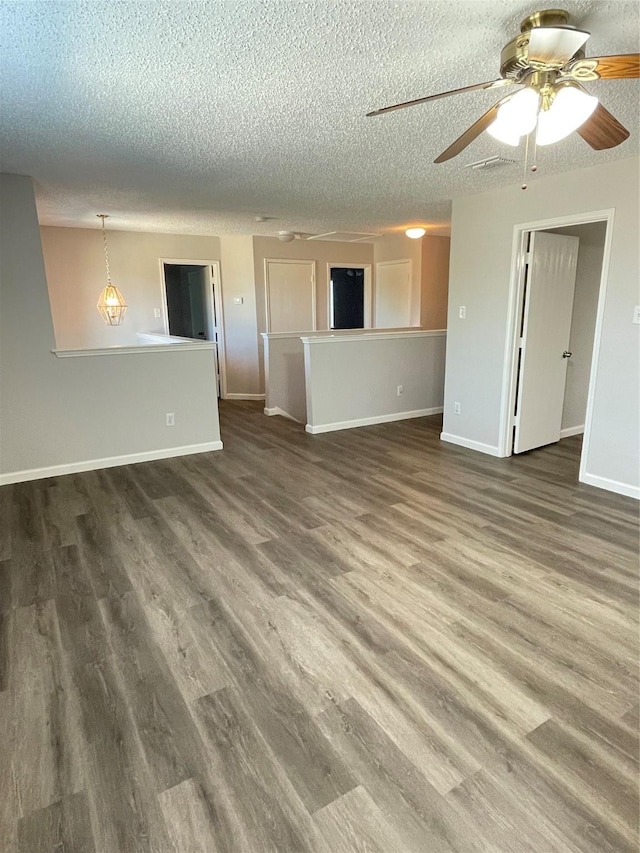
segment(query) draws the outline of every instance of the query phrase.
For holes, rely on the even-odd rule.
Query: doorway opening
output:
[[[501,425],[501,455],[506,456],[542,447],[568,437],[583,434],[579,479],[584,479],[590,437],[596,369],[598,362],[612,232],[613,210],[519,225],[515,227],[510,300],[509,327],[507,337]]]
[[[327,269],[328,293],[328,329],[333,330],[363,329],[371,327],[371,267],[367,265],[329,263]]]
[[[209,261],[176,259],[160,259],[161,277],[164,294],[164,305],[165,333],[172,336],[200,340],[213,341],[216,363],[218,396],[226,397],[226,379],[222,303],[220,281],[220,261]]]
[[[208,340],[212,339],[212,318],[207,305],[208,276],[206,267],[194,265],[164,263],[164,275],[168,326],[170,335],[186,338]]]

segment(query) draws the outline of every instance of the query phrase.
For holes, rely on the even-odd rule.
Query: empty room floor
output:
[[[619,853],[636,851],[638,820],[638,507],[635,501],[577,484],[579,438],[503,461],[439,442],[440,418],[419,419],[310,437],[295,423],[262,415],[260,403],[221,403],[224,451],[25,483],[0,489],[0,850],[24,853],[286,853]]]

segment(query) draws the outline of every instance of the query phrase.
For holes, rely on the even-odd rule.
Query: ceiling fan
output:
[[[487,111],[442,153],[433,162],[441,163],[458,155],[485,130],[497,139],[514,146],[536,129],[536,145],[546,145],[559,141],[575,131],[595,150],[613,148],[628,139],[629,131],[591,95],[583,87],[581,83],[601,79],[627,79],[640,77],[640,54],[630,54],[586,58],[583,47],[591,34],[571,25],[568,11],[554,9],[535,12],[522,21],[520,34],[511,40],[501,51],[500,79],[460,88],[378,109],[366,115],[373,116],[462,93],[488,89],[503,89],[508,93]]]

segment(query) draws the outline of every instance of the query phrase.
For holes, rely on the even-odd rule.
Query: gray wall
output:
[[[91,466],[92,461],[137,454],[177,455],[183,448],[220,443],[215,387],[213,351],[157,352],[60,359],[51,353],[55,343],[32,181],[28,176],[2,175],[0,179],[2,202],[0,210],[0,476],[5,480],[27,478],[19,472],[41,471],[57,466]],[[176,427],[165,427],[165,412],[175,412]]]
[[[537,177],[524,193],[518,185],[454,200],[453,206],[444,421],[444,432],[485,446],[489,452],[499,452],[501,402],[503,387],[509,292],[514,229],[516,225],[615,207],[615,215],[600,353],[596,371],[596,381],[591,438],[586,457],[586,472],[590,481],[617,490],[631,492],[638,487],[640,464],[638,448],[640,369],[638,332],[640,327],[632,323],[634,305],[638,302],[639,258],[639,234],[638,159],[628,158],[552,177]],[[462,415],[453,415],[454,400],[462,402]],[[458,318],[458,306],[467,305],[467,319]]]
[[[307,425],[317,432],[359,425],[360,421],[376,422],[441,411],[443,396],[445,341],[446,333],[442,331],[393,331],[365,331],[357,335],[321,335],[305,338],[304,345]],[[397,385],[404,386],[403,396],[397,396]]]
[[[307,331],[294,333],[263,333],[265,366],[266,396],[265,408],[268,414],[285,414],[302,423],[306,423],[306,385],[304,352],[302,337],[326,337],[327,331]],[[330,334],[334,337],[346,336],[369,335],[371,330],[333,330]],[[407,329],[385,330],[389,332],[411,331]],[[335,384],[335,377],[331,380],[330,387]],[[441,380],[444,374],[444,369],[442,365]],[[444,353],[444,338],[441,347]]]
[[[253,237],[245,235],[226,235],[220,238],[223,306],[223,314],[227,383],[227,397],[242,396],[249,397],[260,396],[264,393],[260,355],[254,274]]]

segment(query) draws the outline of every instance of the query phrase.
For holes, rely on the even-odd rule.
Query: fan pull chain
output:
[[[521,187],[523,191],[528,188],[527,179],[528,166],[529,154],[529,141],[530,135],[528,134],[526,135],[525,148],[524,164],[523,173],[523,181]]]
[[[537,133],[535,140],[534,138],[533,160],[530,171],[533,173],[537,173]]]
[[[542,98],[539,93],[538,100],[538,109],[536,119],[536,125],[532,132],[534,135],[533,160],[530,171],[533,173],[537,173],[537,142],[538,134],[537,134],[541,108],[542,108]]]

